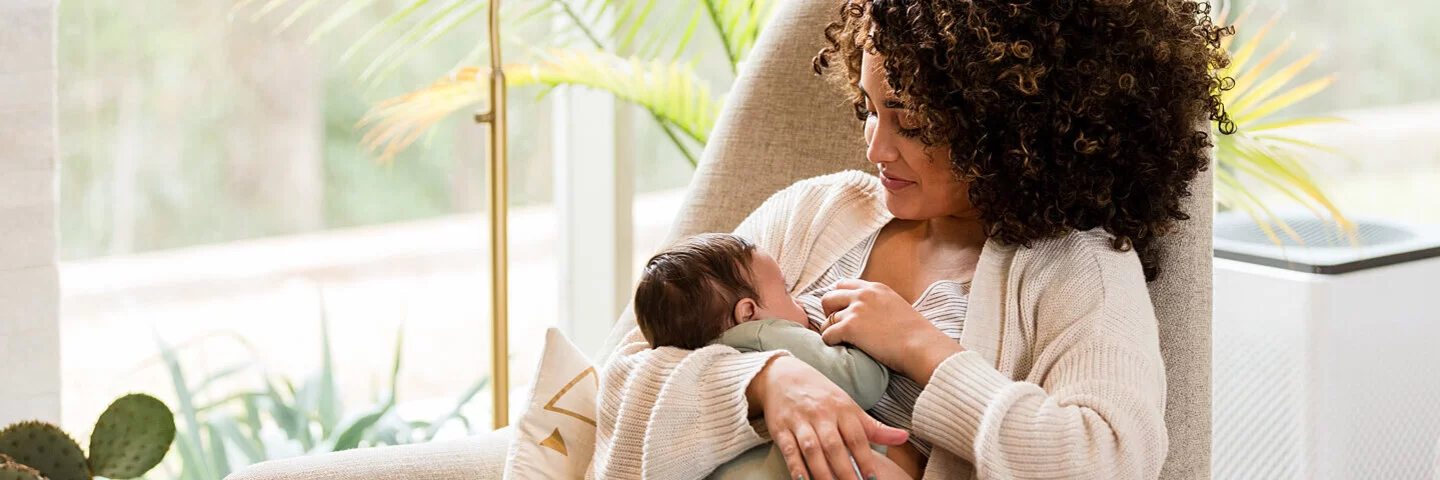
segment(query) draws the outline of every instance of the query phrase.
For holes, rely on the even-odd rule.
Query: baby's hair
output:
[[[738,322],[734,315],[735,304],[745,298],[761,301],[752,282],[751,261],[756,250],[753,243],[737,235],[712,233],[692,236],[675,243],[650,259],[645,266],[635,294],[635,311],[638,327],[652,347],[669,346],[692,350],[704,347]]]

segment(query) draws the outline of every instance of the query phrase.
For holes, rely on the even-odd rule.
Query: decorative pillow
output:
[[[598,387],[598,373],[592,362],[555,327],[546,331],[545,344],[529,402],[515,427],[515,436],[508,453],[504,476],[506,480],[545,479],[581,479],[590,463],[595,447],[596,423],[596,398]]]

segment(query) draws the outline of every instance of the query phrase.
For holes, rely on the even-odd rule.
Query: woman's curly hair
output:
[[[1191,180],[1208,166],[1211,140],[1206,119],[1218,121],[1224,134],[1234,131],[1218,95],[1234,83],[1217,72],[1229,62],[1219,43],[1230,31],[1210,23],[1208,2],[1169,0],[850,0],[824,32],[829,45],[813,59],[816,73],[829,72],[846,86],[862,121],[866,110],[858,85],[863,51],[883,56],[887,83],[910,113],[926,145],[949,145],[954,173],[969,186],[969,199],[979,211],[989,236],[1007,243],[1027,245],[1036,240],[1099,227],[1113,235],[1115,249],[1136,248],[1149,281],[1158,275],[1153,241],[1189,217],[1180,208]]]

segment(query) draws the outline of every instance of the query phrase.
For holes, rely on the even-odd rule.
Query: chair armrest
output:
[[[401,479],[425,480],[474,479],[498,479],[502,477],[509,444],[514,435],[511,427],[463,439],[408,445],[357,449],[326,454],[269,461],[246,467],[227,476],[225,480],[378,480]]]

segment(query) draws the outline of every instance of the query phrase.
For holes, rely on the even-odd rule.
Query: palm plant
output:
[[[1247,177],[1274,190],[1305,207],[1318,217],[1330,219],[1354,239],[1355,227],[1319,187],[1309,168],[1306,154],[1318,151],[1349,158],[1334,148],[1285,135],[1283,128],[1345,121],[1334,116],[1322,116],[1275,119],[1278,113],[1326,89],[1333,82],[1333,74],[1293,86],[1289,86],[1320,55],[1318,49],[1277,69],[1270,69],[1292,44],[1293,36],[1267,52],[1261,50],[1261,44],[1281,17],[1277,14],[1242,42],[1236,45],[1234,36],[1224,37],[1221,45],[1230,53],[1231,63],[1221,71],[1229,89],[1220,92],[1221,100],[1233,123],[1215,124],[1213,129],[1231,134],[1216,136],[1216,200],[1221,208],[1240,210],[1251,216],[1267,236],[1277,244],[1282,243],[1276,229],[1303,245],[1298,234],[1276,215],[1244,181]],[[1240,25],[1253,10],[1253,5],[1230,21],[1228,1],[1216,18],[1224,25]]]
[[[701,54],[693,42],[703,27],[716,37],[732,74],[737,73],[772,10],[773,0],[687,0],[683,2],[652,0],[510,0],[503,5],[502,18],[510,32],[536,22],[547,22],[555,28],[542,45],[533,45],[511,34],[506,41],[524,52],[519,62],[505,66],[509,86],[539,85],[546,89],[571,84],[601,90],[644,109],[693,166],[723,102],[696,71]],[[433,84],[377,104],[360,123],[368,129],[364,142],[388,159],[418,140],[437,122],[459,112],[468,112],[487,99],[487,75],[480,65],[487,63],[483,32],[469,31],[476,46],[471,54]],[[486,8],[487,0],[398,0],[384,18],[353,41],[341,59],[348,59],[386,35],[394,37],[364,68],[360,80],[375,84],[437,40],[460,31],[460,26]],[[288,28],[317,11],[330,11],[309,33],[312,41],[331,34],[365,8],[382,8],[373,0],[237,0],[236,12],[253,8],[253,20],[287,11],[278,28]]]

